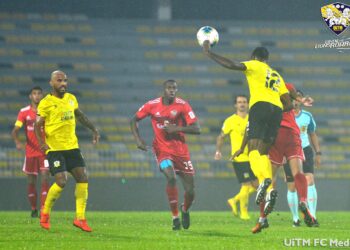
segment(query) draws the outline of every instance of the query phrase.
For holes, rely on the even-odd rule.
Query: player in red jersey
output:
[[[147,151],[148,148],[138,131],[138,122],[146,117],[150,116],[155,136],[153,142],[153,150],[160,170],[165,176],[167,180],[166,192],[173,217],[173,230],[179,230],[182,222],[183,229],[188,229],[190,225],[189,209],[194,199],[194,182],[193,177],[195,173],[190,157],[188,147],[185,141],[185,134],[200,134],[200,128],[195,115],[190,105],[185,101],[176,97],[177,87],[177,83],[173,80],[168,80],[163,83],[164,92],[163,96],[150,101],[143,105],[136,113],[130,122],[131,130],[136,140],[137,146],[140,150]],[[178,214],[178,190],[176,184],[176,174],[180,177],[185,191],[184,198],[184,202],[181,206],[181,223]]]
[[[18,150],[22,150],[23,146],[18,136],[19,131],[23,125],[26,135],[25,158],[23,168],[23,172],[27,175],[28,183],[28,198],[32,209],[31,216],[34,217],[38,217],[37,200],[37,189],[36,185],[39,172],[41,176],[41,190],[40,207],[42,207],[46,198],[49,186],[48,179],[49,181],[49,174],[48,169],[45,165],[45,153],[41,151],[34,132],[34,124],[36,120],[37,106],[43,97],[43,90],[37,86],[30,89],[29,99],[31,100],[31,104],[21,109],[19,113],[14,127],[12,131],[12,136]]]
[[[272,164],[273,174],[273,189],[267,196],[264,212],[265,216],[271,213],[277,198],[276,183],[277,170],[288,160],[294,179],[298,195],[300,197],[299,208],[304,216],[304,223],[311,227],[315,221],[309,210],[307,202],[307,181],[305,176],[302,172],[302,162],[304,159],[304,155],[301,144],[300,131],[295,119],[293,110],[291,110],[283,113],[281,124],[276,140],[269,152],[269,157]],[[293,85],[289,83],[285,83],[292,99],[297,99],[299,98]],[[259,229],[259,225],[257,224],[256,228]],[[309,105],[306,100],[305,105]]]

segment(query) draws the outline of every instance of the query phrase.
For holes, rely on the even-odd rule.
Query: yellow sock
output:
[[[44,206],[43,211],[44,214],[50,214],[51,212],[51,210],[55,202],[60,196],[63,189],[55,183],[50,187],[50,188],[47,195]]]
[[[244,184],[241,188],[240,193],[240,207],[241,215],[246,216],[248,215],[248,211],[249,195],[249,186],[245,185]]]
[[[254,174],[254,175],[259,179],[259,185],[264,178],[263,171],[264,169],[260,153],[259,154],[258,150],[254,150],[249,153],[249,160],[251,168]]]
[[[265,173],[264,177],[266,178],[270,178],[272,181],[272,167],[271,162],[267,155],[262,155],[261,157],[265,163],[264,166],[264,175]],[[268,187],[267,192],[271,191],[272,187],[272,184]]]
[[[75,190],[76,204],[76,219],[83,220],[85,219],[85,213],[88,195],[88,183],[77,183],[76,186]]]
[[[252,186],[249,186],[249,196],[256,191],[256,188]]]
[[[232,199],[236,201],[240,200],[241,196],[241,192],[240,192],[236,194]]]

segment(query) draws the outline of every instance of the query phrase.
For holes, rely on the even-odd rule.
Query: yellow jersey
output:
[[[248,68],[243,72],[246,76],[250,92],[250,96],[249,107],[252,107],[255,103],[260,102],[268,102],[283,109],[283,105],[279,97],[284,94],[289,92],[285,85],[285,83],[283,79],[278,72],[265,63],[257,60],[249,60],[251,61],[242,62]]]
[[[233,155],[236,151],[240,149],[246,130],[246,128],[248,121],[248,115],[244,118],[241,117],[236,114],[233,114],[233,115],[227,118],[224,122],[222,128],[222,132],[226,135],[230,134],[231,150],[231,155]],[[245,162],[249,161],[248,152],[248,147],[246,146],[243,153],[234,159],[233,160],[233,161],[238,162]]]
[[[39,116],[45,118],[45,139],[49,149],[46,153],[50,151],[58,151],[74,149],[78,148],[78,140],[75,131],[76,126],[75,115],[75,110],[78,109],[78,103],[75,96],[69,93],[65,93],[62,99],[50,94],[41,100],[37,108]]]

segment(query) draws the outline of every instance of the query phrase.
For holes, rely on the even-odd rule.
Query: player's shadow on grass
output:
[[[230,234],[222,232],[216,231],[203,231],[199,232],[193,231],[187,231],[188,234],[201,236],[212,237],[222,237],[226,238],[225,237],[229,238],[237,236],[238,237],[239,237],[238,235]]]

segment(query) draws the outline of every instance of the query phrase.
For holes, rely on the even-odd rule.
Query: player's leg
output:
[[[272,212],[276,203],[277,197],[276,183],[278,170],[280,165],[272,164],[272,182],[271,189],[267,194],[265,200],[265,204],[263,212],[263,214],[265,217]]]
[[[41,187],[40,204],[40,209],[42,210],[43,207],[46,199],[49,188],[49,164],[47,160],[46,161],[45,156],[42,156],[37,158],[39,167],[41,183]]]
[[[290,167],[288,163],[287,163],[283,166],[284,168],[285,176],[285,180],[287,184],[287,190],[288,188],[287,195],[287,199],[288,205],[292,214],[293,223],[293,227],[296,227],[300,226],[300,222],[298,206],[299,204],[298,199],[298,195],[296,191],[294,180]]]
[[[50,216],[52,208],[59,197],[60,197],[63,190],[67,182],[67,172],[63,171],[65,172],[58,172],[54,175],[55,181],[51,186],[47,194],[47,196],[43,207],[41,211],[40,221],[40,225],[45,229],[50,229]]]
[[[305,176],[300,170],[302,166],[302,163],[300,158],[293,158],[288,161],[294,178],[295,186],[296,189],[298,194],[299,200],[299,208],[302,212],[304,216],[304,220],[305,224],[309,226],[313,226],[315,220],[309,210],[307,202],[307,181]]]
[[[174,168],[174,163],[169,159],[165,159],[160,162],[159,166],[167,181],[166,190],[167,195],[170,208],[172,213],[173,221],[173,230],[179,230],[181,227],[179,216],[178,205],[178,189],[176,183],[176,174]]]
[[[240,209],[241,213],[240,218],[244,220],[246,220],[250,219],[248,212],[248,208],[250,191],[252,188],[255,192],[255,187],[252,187],[252,182],[257,188],[258,184],[258,181],[256,177],[251,169],[250,164],[249,162],[235,162],[233,163],[235,172],[239,182],[242,184],[241,189],[239,194],[240,198],[239,200],[240,202]]]
[[[66,163],[61,151],[52,151],[47,154],[47,161],[48,159],[50,173],[54,176],[55,182],[51,186],[49,190],[42,210],[41,209],[40,223],[42,227],[46,229],[50,229],[50,222],[49,222],[51,210],[54,205],[56,201],[60,196],[67,182]]]
[[[194,200],[195,195],[194,188],[194,180],[193,175],[180,173],[182,174],[179,174],[181,180],[185,191],[184,196],[184,202],[181,206],[182,221],[182,225],[184,229],[188,229],[190,225],[190,217],[189,210]]]
[[[27,174],[27,182],[28,180],[27,191],[28,198],[31,208],[31,217],[33,218],[38,217],[37,205],[37,192],[36,188],[37,176],[33,174]]]
[[[35,157],[25,157],[22,171],[27,175],[27,195],[31,208],[31,217],[36,217],[38,216],[37,207],[37,194],[36,185],[37,181],[38,169],[35,163]]]
[[[76,182],[75,192],[76,206],[76,215],[73,221],[73,225],[87,232],[91,232],[92,230],[87,223],[86,216],[85,217],[86,208],[88,197],[88,178],[85,165],[85,162],[81,153],[79,149],[69,150],[64,152],[67,165],[67,170],[71,173],[74,178]]]
[[[45,203],[46,198],[48,193],[49,187],[49,171],[40,171],[41,183],[41,188],[40,205],[40,209],[42,209]]]
[[[305,157],[305,161],[303,164],[303,170],[305,174],[307,180],[308,186],[308,203],[310,210],[311,213],[316,220],[314,225],[318,226],[319,225],[317,220],[316,218],[317,198],[317,192],[314,179],[314,154],[312,148],[309,146],[303,149]]]

